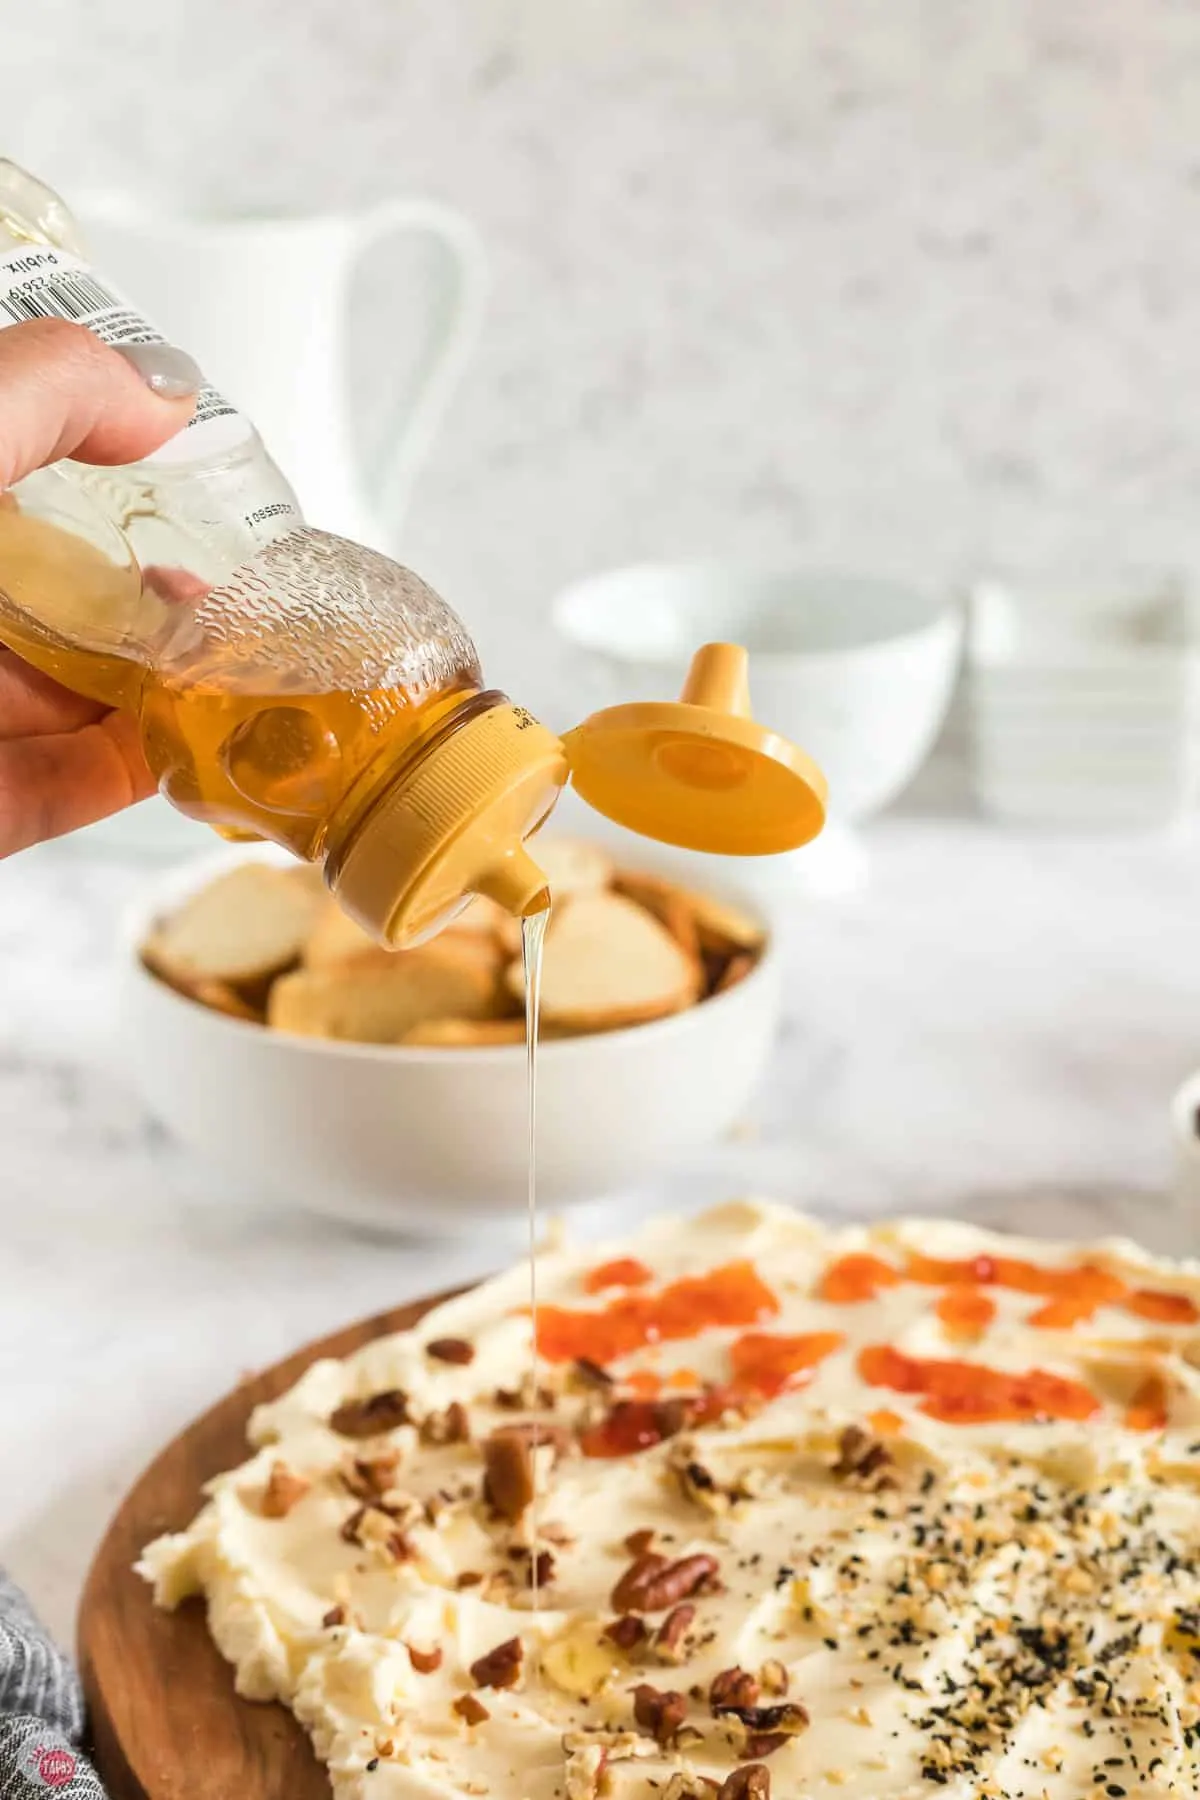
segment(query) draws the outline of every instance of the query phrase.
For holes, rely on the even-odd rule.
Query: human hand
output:
[[[0,330],[0,494],[31,471],[66,456],[103,466],[133,462],[151,453],[187,423],[202,377],[186,354],[168,345],[141,345],[115,351],[82,327],[55,320],[38,320]],[[153,781],[142,757],[135,720],[68,691],[0,645],[0,857],[98,821],[153,792]]]

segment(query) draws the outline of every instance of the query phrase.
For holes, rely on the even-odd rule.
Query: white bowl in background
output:
[[[154,922],[213,877],[247,857],[285,863],[281,853],[259,847],[221,853],[175,871],[152,886],[125,926],[121,1019],[129,1070],[148,1110],[184,1144],[242,1189],[338,1219],[430,1236],[522,1210],[527,1202],[527,1086],[525,1045],[455,1050],[323,1042],[228,1018],[181,996],[145,970],[138,953]],[[634,1028],[544,1044],[538,1049],[538,1199],[551,1211],[627,1189],[722,1137],[741,1117],[771,1052],[780,1008],[779,952],[770,938],[757,968],[730,990],[680,1014]],[[674,857],[636,851],[621,860],[668,874],[680,866]],[[726,881],[713,880],[710,890],[763,916],[763,909]]]
[[[675,696],[694,648],[705,641],[738,641],[750,651],[751,698],[758,718],[812,754],[828,778],[830,817],[853,822],[879,811],[904,790],[933,747],[951,700],[960,656],[964,621],[955,602],[879,578],[799,569],[771,572],[701,564],[645,564],[595,575],[564,590],[552,605],[553,626],[595,676],[588,697],[599,704]]]

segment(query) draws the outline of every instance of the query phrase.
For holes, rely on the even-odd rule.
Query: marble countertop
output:
[[[749,1190],[828,1212],[959,1211],[983,1221],[1054,1234],[1132,1233],[1162,1248],[1186,1241],[1166,1197],[1171,1163],[1167,1107],[1175,1084],[1200,1061],[1200,843],[1189,840],[1076,840],[1014,836],[967,823],[904,820],[881,825],[868,840],[869,878],[853,895],[795,900],[786,923],[789,999],[784,1035],[753,1119],[700,1165],[662,1183],[652,1200],[668,1209]],[[51,1625],[67,1638],[88,1556],[123,1490],[164,1440],[241,1375],[339,1323],[492,1268],[520,1250],[507,1228],[439,1244],[386,1241],[247,1204],[164,1140],[123,1085],[112,990],[119,912],[149,878],[147,867],[54,847],[0,867],[0,1244],[0,1430],[10,1477],[0,1485],[0,1560],[28,1585]],[[575,1215],[579,1232],[615,1229],[648,1199],[641,1194]]]

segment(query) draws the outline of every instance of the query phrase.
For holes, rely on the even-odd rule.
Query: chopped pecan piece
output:
[[[476,1686],[497,1689],[507,1689],[515,1686],[520,1676],[523,1658],[523,1646],[520,1638],[514,1637],[502,1643],[470,1665],[471,1677]]]
[[[410,1560],[414,1554],[414,1547],[404,1531],[397,1528],[394,1513],[375,1506],[360,1505],[349,1515],[340,1528],[340,1535],[344,1541],[361,1548],[371,1547],[385,1550],[394,1561],[400,1562]]]
[[[452,1710],[469,1725],[474,1726],[482,1723],[489,1719],[491,1715],[487,1708],[473,1694],[465,1694],[458,1697],[453,1703]]]
[[[595,1800],[614,1791],[614,1766],[644,1757],[658,1758],[659,1750],[653,1740],[637,1731],[590,1727],[584,1730],[569,1730],[563,1734],[562,1746],[565,1757],[564,1776],[563,1800]],[[626,1782],[620,1782],[620,1792],[633,1792]],[[652,1779],[648,1785],[652,1793],[659,1785]]]
[[[392,1389],[383,1391],[361,1400],[350,1400],[342,1403],[331,1415],[328,1421],[331,1429],[343,1436],[358,1439],[380,1435],[409,1422],[408,1396],[400,1390]]]
[[[642,1603],[640,1610],[653,1612],[668,1609],[702,1589],[712,1589],[716,1584],[719,1566],[716,1558],[706,1553],[695,1553],[672,1562],[652,1575],[641,1587]]]
[[[456,1575],[455,1586],[457,1590],[466,1590],[480,1585],[484,1578],[481,1573],[473,1571],[466,1571]]]
[[[673,1743],[686,1718],[688,1702],[683,1694],[672,1690],[660,1691],[647,1684],[639,1684],[634,1690],[634,1717],[639,1727],[650,1734],[660,1746],[666,1747]]]
[[[709,1706],[714,1715],[755,1707],[759,1699],[759,1682],[753,1674],[739,1667],[735,1666],[720,1672],[714,1677],[709,1690]]]
[[[484,1498],[513,1526],[522,1516],[534,1497],[533,1448],[522,1431],[511,1431],[503,1428],[493,1432],[484,1443]]]
[[[643,1619],[633,1614],[624,1614],[611,1623],[605,1630],[604,1636],[627,1654],[637,1648],[647,1635],[647,1629]]]
[[[441,1665],[444,1655],[440,1646],[428,1651],[422,1651],[409,1644],[406,1645],[411,1665],[415,1672],[425,1674],[435,1672]]]
[[[365,1505],[359,1505],[347,1518],[340,1527],[340,1536],[346,1542],[361,1547],[362,1541],[360,1534],[361,1528],[366,1515],[367,1509]]]
[[[697,1455],[694,1441],[686,1437],[675,1445],[670,1464],[684,1499],[711,1515],[723,1516],[740,1503],[753,1498],[764,1490],[767,1480],[763,1472],[752,1468],[744,1471],[733,1483],[722,1483]]]
[[[261,1498],[261,1511],[264,1518],[279,1519],[284,1518],[309,1490],[310,1482],[287,1468],[282,1462],[276,1461],[272,1467]]]
[[[614,1608],[620,1612],[650,1610],[646,1603],[645,1593],[649,1583],[670,1565],[665,1556],[655,1552],[645,1552],[638,1555],[613,1589],[611,1598]]]
[[[541,1589],[547,1586],[555,1579],[555,1560],[550,1550],[541,1550],[530,1560],[528,1572],[528,1586]]]
[[[785,1664],[777,1659],[768,1659],[762,1666],[759,1673],[761,1688],[766,1694],[779,1697],[787,1694],[789,1685],[789,1675]]]
[[[399,1453],[394,1450],[372,1458],[355,1458],[348,1469],[343,1469],[341,1473],[342,1482],[349,1492],[362,1501],[371,1502],[383,1500],[392,1484],[392,1479],[399,1465]]]
[[[625,1537],[624,1546],[632,1556],[641,1556],[649,1550],[656,1534],[652,1528],[643,1528],[630,1533]]]
[[[777,1737],[782,1741],[802,1734],[809,1727],[810,1719],[807,1709],[798,1702],[787,1701],[774,1705],[731,1705],[712,1709],[739,1722],[747,1734],[747,1741],[753,1740],[761,1746],[754,1754],[769,1754],[768,1750],[761,1747],[766,1738]],[[778,1744],[772,1744],[771,1749],[778,1748]]]
[[[564,1732],[562,1741],[563,1751],[570,1756],[580,1754],[597,1747],[603,1750],[606,1763],[628,1761],[647,1756],[654,1756],[656,1748],[652,1741],[638,1732],[600,1726]]]
[[[663,1794],[663,1800],[713,1800],[719,1793],[717,1782],[707,1777],[678,1770],[671,1777]]]
[[[322,1625],[324,1629],[330,1629],[345,1624],[347,1617],[347,1611],[345,1606],[339,1603],[330,1608],[322,1617]]]
[[[735,1769],[723,1782],[718,1793],[718,1800],[770,1800],[771,1787],[770,1774],[767,1768],[759,1764],[750,1763]]]
[[[460,1402],[450,1402],[445,1414],[446,1441],[451,1443],[469,1441],[471,1435],[469,1417],[465,1406]]]
[[[611,1597],[613,1606],[620,1611],[651,1612],[667,1610],[704,1587],[714,1588],[718,1572],[718,1560],[706,1553],[695,1553],[672,1562],[656,1552],[646,1552],[638,1557],[617,1583]]]
[[[590,1389],[601,1391],[607,1391],[615,1385],[614,1377],[603,1366],[588,1358],[578,1358],[573,1365],[573,1371],[579,1384]]]
[[[488,1502],[509,1522],[515,1523],[522,1517],[535,1496],[535,1478],[531,1445],[523,1434],[501,1428],[489,1436],[483,1447],[485,1466],[484,1495]]]
[[[886,1445],[859,1426],[852,1424],[843,1429],[839,1442],[839,1454],[832,1470],[835,1477],[872,1491],[895,1484],[892,1469],[895,1461]]]
[[[564,1800],[598,1800],[607,1760],[606,1748],[599,1743],[569,1744],[564,1738]]]
[[[772,1755],[784,1746],[788,1741],[788,1734],[778,1733],[751,1733],[746,1735],[741,1751],[744,1756],[757,1759]]]
[[[471,1436],[469,1415],[462,1402],[454,1401],[443,1411],[430,1413],[423,1419],[419,1429],[419,1435],[422,1443],[429,1446],[440,1446],[468,1442]]]
[[[453,1338],[440,1338],[432,1341],[424,1347],[426,1355],[436,1360],[454,1365],[465,1366],[473,1362],[475,1355],[474,1346],[465,1339]]]
[[[548,1443],[553,1449],[556,1457],[566,1448],[567,1434],[559,1428],[532,1422],[499,1427],[485,1440],[483,1448],[485,1466],[484,1497],[504,1519],[511,1523],[519,1522],[535,1495],[534,1452]]]
[[[683,1660],[684,1640],[696,1616],[696,1607],[688,1602],[676,1606],[670,1611],[655,1635],[652,1648],[659,1661],[675,1663]]]
[[[690,1458],[676,1465],[676,1472],[683,1497],[707,1511],[714,1514],[728,1510],[729,1497],[720,1487],[711,1472],[698,1461]]]
[[[513,1572],[507,1568],[501,1568],[488,1573],[484,1578],[482,1588],[482,1597],[489,1602],[505,1604],[513,1593],[516,1584]]]
[[[558,1401],[553,1391],[548,1387],[536,1384],[527,1376],[518,1389],[497,1388],[493,1396],[495,1405],[502,1410],[517,1410],[540,1408],[553,1411]]]
[[[733,1484],[722,1484],[706,1466],[692,1457],[686,1457],[675,1464],[675,1472],[683,1498],[707,1513],[720,1518],[738,1504],[755,1497],[766,1483],[761,1471],[747,1470]]]

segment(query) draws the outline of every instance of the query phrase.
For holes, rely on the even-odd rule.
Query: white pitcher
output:
[[[202,218],[146,213],[127,201],[97,198],[82,211],[93,260],[169,337],[195,357],[211,382],[252,419],[313,524],[394,553],[414,474],[433,437],[480,323],[486,284],[483,249],[473,226],[455,210],[434,201],[402,197],[361,213],[300,216]],[[379,441],[368,447],[355,427],[348,396],[350,303],[359,266],[368,253],[409,232],[425,235],[436,246],[441,275],[425,309],[424,345],[393,341],[354,348],[370,358],[374,386],[385,388],[394,369],[396,392],[379,398],[384,421]]]

